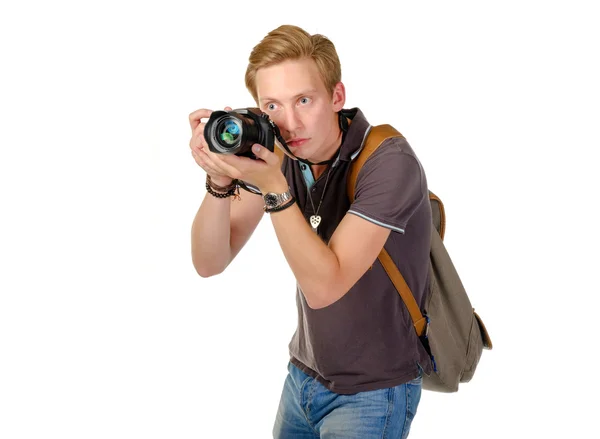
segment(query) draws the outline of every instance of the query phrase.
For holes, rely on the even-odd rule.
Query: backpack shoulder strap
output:
[[[382,248],[378,258],[382,265],[408,309],[410,315],[417,335],[420,336],[424,334],[426,329],[426,319],[421,313],[418,305],[411,291],[401,273],[385,248]],[[362,150],[351,167],[347,182],[348,195],[351,203],[354,201],[355,189],[357,178],[361,168],[368,159],[387,138],[394,137],[403,137],[401,133],[391,126],[386,124],[372,127],[365,140],[365,143]]]
[[[411,317],[417,335],[421,336],[425,334],[427,325],[427,319],[421,314],[420,309],[410,289],[398,268],[386,250],[383,247],[378,257],[385,270],[405,304]]]
[[[282,160],[283,160],[284,154],[282,150],[279,147],[275,146],[273,152]]]
[[[284,170],[284,163],[287,155],[287,157],[289,157],[288,154],[276,145],[275,144],[273,153],[274,152],[280,160],[281,167],[282,173]]]
[[[385,125],[372,126],[367,136],[363,148],[351,166],[347,181],[347,191],[351,204],[354,200],[356,181],[361,168],[368,159],[387,138],[394,137],[403,137],[403,135],[390,125],[384,124]]]
[[[432,209],[433,222],[442,240],[444,239],[446,222],[445,212],[444,205],[441,199],[436,195],[433,192],[429,191],[429,197]]]
[[[283,150],[276,145],[274,147],[274,154],[276,154],[283,163],[283,161],[286,155]]]

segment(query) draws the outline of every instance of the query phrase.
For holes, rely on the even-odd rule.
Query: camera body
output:
[[[219,154],[231,154],[257,159],[251,149],[253,144],[258,143],[273,152],[277,128],[267,115],[258,108],[243,108],[230,111],[214,111],[205,126],[204,131],[204,136],[211,152]]]

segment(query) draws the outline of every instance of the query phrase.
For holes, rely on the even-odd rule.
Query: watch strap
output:
[[[272,213],[281,211],[295,204],[296,200],[292,195],[292,197],[287,203],[271,208],[267,208],[265,205],[265,209],[264,209],[266,213]]]

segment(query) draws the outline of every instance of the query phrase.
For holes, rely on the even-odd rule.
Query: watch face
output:
[[[274,207],[276,206],[278,202],[278,197],[275,195],[277,194],[267,193],[264,198],[265,204],[269,207]]]

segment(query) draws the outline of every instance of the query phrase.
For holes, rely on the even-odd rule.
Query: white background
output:
[[[340,52],[348,107],[359,106],[372,124],[390,123],[404,133],[425,166],[430,188],[444,200],[448,219],[446,243],[475,307],[484,320],[496,346],[484,353],[474,380],[452,395],[424,392],[411,438],[596,437],[597,360],[598,248],[597,158],[599,118],[598,18],[591,1],[399,2],[249,1],[241,3],[196,2],[11,2],[0,7],[0,212],[0,438],[269,438],[286,370],[287,345],[296,325],[294,282],[266,216],[246,248],[221,277],[200,279],[190,262],[190,226],[204,194],[204,174],[190,155],[188,114],[196,109],[254,105],[242,82],[249,52],[269,30],[287,22],[330,37]]]

